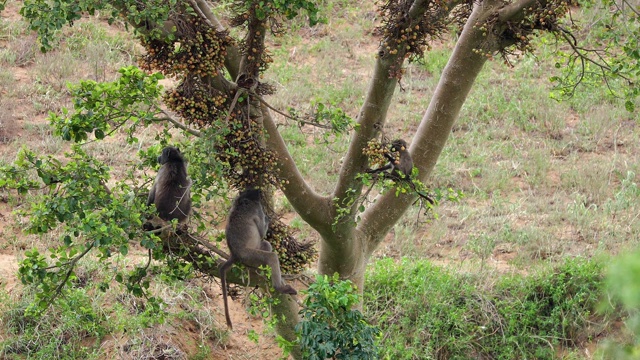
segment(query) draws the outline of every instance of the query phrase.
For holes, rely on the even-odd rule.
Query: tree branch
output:
[[[189,0],[189,2],[194,9],[200,16],[204,20],[211,26],[217,30],[217,31],[221,32],[226,31],[224,27],[217,18],[212,12],[209,6],[205,1],[201,0]]]
[[[55,290],[54,294],[50,297],[48,303],[51,304],[62,292],[62,290],[70,277],[78,261],[81,259],[94,247],[95,243],[91,242],[86,248],[83,252],[74,257],[72,260],[65,264],[65,265],[69,266],[64,278],[58,285]]]
[[[500,22],[513,21],[517,20],[523,17],[524,13],[524,9],[532,6],[537,3],[542,4],[546,3],[546,1],[534,0],[519,0],[508,4],[501,8],[498,12],[498,19]],[[544,6],[542,5],[535,5],[538,6]]]
[[[471,15],[467,21],[449,61],[443,72],[427,110],[424,115],[409,150],[415,166],[419,169],[419,180],[424,182],[434,168],[438,158],[444,147],[453,126],[473,84],[486,62],[486,57],[475,53],[471,51],[485,40],[481,32],[474,27],[480,17],[486,15],[487,8],[496,4],[476,3]],[[358,229],[366,234],[369,241],[367,250],[369,254],[374,250],[389,230],[397,221],[416,198],[415,194],[395,196],[394,192],[390,192],[378,197],[376,202],[363,213],[361,221],[358,225]]]
[[[308,125],[324,129],[330,130],[334,129],[331,126],[322,124],[316,122],[312,122],[301,119],[300,118],[291,116],[273,107],[260,96],[254,93],[253,92],[253,96],[256,96],[261,103],[273,111],[281,115],[290,120],[298,122],[303,125]]]
[[[278,161],[277,169],[279,178],[288,182],[282,189],[285,195],[298,214],[315,229],[322,233],[326,233],[331,230],[325,227],[332,222],[332,217],[330,213],[330,206],[331,202],[330,198],[319,195],[312,189],[304,179],[297,168],[293,159],[289,153],[283,139],[277,129],[277,127],[266,106],[263,104],[261,108],[263,113],[264,127],[267,133],[266,140],[267,147],[276,154]]]
[[[197,137],[203,137],[202,133],[196,130],[192,129],[176,120],[168,114],[165,110],[161,110],[161,112],[166,116],[163,118],[157,118],[158,121],[168,121],[178,128]]]

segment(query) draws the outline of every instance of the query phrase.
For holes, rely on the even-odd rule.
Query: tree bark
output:
[[[276,332],[285,339],[290,342],[297,340],[297,335],[295,331],[295,326],[300,322],[299,313],[298,315],[299,308],[293,296],[276,293],[272,295],[279,300],[279,303],[272,308],[273,316],[277,316],[278,320],[276,323]],[[299,344],[291,350],[291,356],[295,359],[302,359],[302,354]]]

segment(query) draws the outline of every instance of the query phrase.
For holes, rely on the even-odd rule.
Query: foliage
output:
[[[0,343],[0,357],[6,359],[21,358],[26,354],[29,358],[46,359],[58,359],[62,357],[70,359],[99,359],[101,352],[100,343],[104,336],[114,330],[109,327],[108,318],[101,307],[92,301],[92,297],[83,289],[73,289],[63,301],[58,301],[51,309],[44,318],[35,318],[26,312],[27,303],[24,299],[10,308],[3,312],[1,320],[10,336]],[[93,343],[83,342],[87,338],[94,339]]]
[[[139,152],[142,161],[129,166],[127,174],[114,185],[109,167],[76,143],[64,157],[38,155],[26,149],[21,151],[15,164],[0,169],[0,187],[15,189],[30,202],[22,214],[28,218],[28,231],[39,234],[60,232],[60,246],[51,249],[50,259],[36,250],[28,251],[20,269],[22,282],[40,286],[35,308],[40,311],[77,278],[73,266],[92,249],[105,269],[111,268],[113,255],[128,255],[131,240],[139,241],[149,253],[145,262],[131,271],[116,271],[114,278],[135,295],[145,295],[150,283],[147,275],[158,267],[154,259],[168,262],[174,279],[187,276],[192,264],[174,260],[154,235],[140,231],[141,219],[148,210],[142,203],[148,178],[139,172],[151,165],[153,156],[171,137],[170,124],[183,130],[194,183],[194,205],[236,188],[268,184],[286,189],[287,182],[278,168],[278,155],[288,163],[287,153],[276,154],[265,143],[263,95],[272,94],[276,87],[260,81],[271,60],[264,33],[278,34],[282,29],[280,21],[306,11],[311,26],[320,20],[316,3],[304,0],[237,1],[229,8],[231,20],[223,23],[239,27],[228,31],[202,12],[209,6],[198,7],[198,1],[171,1],[26,0],[21,12],[39,36],[43,51],[53,48],[62,27],[79,19],[82,14],[101,10],[110,21],[118,18],[134,28],[148,54],[140,64],[145,70],[163,73],[148,75],[133,67],[121,69],[121,78],[111,83],[84,82],[72,88],[75,110],[50,115],[58,136],[85,145],[92,135],[97,142],[123,128],[130,143],[137,141],[134,132],[159,120],[164,124],[164,131],[156,136],[157,144]],[[449,309],[437,306],[461,306],[454,315],[426,328],[453,330],[453,338],[473,339],[449,345],[435,331],[428,340],[436,342],[431,350],[441,356],[488,351],[492,357],[519,356],[497,351],[493,340],[509,345],[523,343],[523,353],[538,345],[536,357],[547,357],[550,352],[539,338],[518,327],[522,323],[550,338],[553,345],[575,336],[575,326],[582,324],[591,300],[580,287],[565,286],[581,275],[569,271],[558,276],[560,283],[543,279],[535,289],[519,279],[501,289],[505,294],[488,299],[477,297],[473,288],[441,287],[460,297],[439,302],[429,314],[435,320]],[[566,0],[535,3],[521,14],[512,14],[518,2],[507,5],[473,25],[488,41],[476,44],[475,53],[489,58],[500,52],[507,61],[514,55],[530,51],[531,37],[540,30],[549,31],[572,48],[566,55],[567,69],[580,75],[563,74],[561,96],[574,93],[572,86],[583,82],[583,76],[603,72],[618,78],[627,101],[627,109],[633,110],[638,76],[637,15],[629,18],[631,34],[613,38],[610,44],[622,45],[622,52],[633,61],[627,63],[602,57],[602,51],[578,48],[560,18],[570,9]],[[393,0],[380,4],[382,27],[378,29],[382,36],[374,78],[387,80],[386,90],[367,98],[358,118],[368,126],[354,126],[344,110],[315,103],[316,116],[311,123],[323,123],[337,134],[354,128],[365,142],[384,127],[386,109],[396,81],[402,79],[405,57],[418,61],[429,47],[428,38],[440,36],[449,20],[450,6],[459,2],[418,2]],[[324,240],[342,239],[349,249],[357,214],[361,185],[357,172],[363,168],[363,155],[345,159],[346,175],[334,201],[325,210],[336,222],[344,218],[352,221],[342,228],[325,226]],[[286,226],[275,219],[269,235],[280,255],[289,258],[302,253],[295,261],[281,261],[285,270],[298,271],[313,260],[315,254],[309,245],[299,246],[286,230]],[[173,119],[156,103],[161,92],[158,81],[162,76],[175,76],[179,85],[163,95],[164,105],[180,117]],[[489,319],[476,315],[470,323],[484,324],[470,329],[465,327],[463,306],[488,310]],[[485,328],[508,330],[509,336],[498,337],[481,335]],[[502,297],[510,298],[513,292],[527,300],[521,304],[501,303]],[[380,118],[366,124],[365,109],[379,109]],[[366,262],[366,254],[340,254]],[[426,139],[422,143],[443,144],[445,139]],[[395,186],[397,196],[412,188]],[[603,62],[588,62],[585,55],[593,55]],[[450,190],[439,195],[456,198],[457,193]],[[465,19],[471,2],[458,14]],[[160,300],[150,298],[154,308],[160,308]],[[336,250],[334,244],[327,240],[325,249]],[[475,343],[485,344],[486,349],[472,349]],[[607,76],[590,81],[609,83]],[[105,290],[110,284],[105,281],[98,286]],[[448,104],[438,97],[433,104]],[[532,117],[522,112],[525,124]],[[383,88],[386,81],[373,82]],[[544,314],[533,320],[533,312]],[[200,217],[199,230],[206,226]]]
[[[35,186],[39,183],[33,180],[25,181],[37,177],[44,190],[42,194],[33,200],[21,213],[30,217],[26,231],[36,234],[45,234],[61,227],[60,245],[49,249],[52,265],[37,249],[27,250],[19,271],[23,284],[37,284],[40,290],[36,295],[33,310],[42,311],[48,306],[49,302],[63,292],[65,286],[75,279],[74,269],[78,261],[93,249],[97,250],[97,258],[106,269],[117,254],[128,255],[131,239],[139,239],[141,245],[149,250],[149,258],[166,259],[155,235],[142,231],[142,220],[146,207],[138,195],[139,189],[134,185],[138,182],[131,173],[129,179],[110,189],[105,186],[110,178],[109,168],[95,158],[88,155],[80,145],[72,145],[72,152],[65,154],[66,161],[61,161],[50,155],[43,159],[27,149],[21,149],[14,164],[2,167],[0,171],[0,183],[3,187],[21,189],[25,192],[35,189],[26,186]],[[123,270],[116,271],[115,280],[126,284],[130,291],[141,296],[149,285],[144,276],[158,265],[147,264],[129,271]],[[157,309],[160,303],[158,299],[150,298],[150,304]],[[182,276],[182,268],[176,265],[176,276]],[[109,287],[109,282],[98,284],[103,290]]]
[[[521,358],[554,359],[557,346],[571,347],[586,339],[585,325],[602,320],[592,314],[602,293],[602,265],[597,262],[571,258],[556,268],[527,276],[513,275],[499,279],[493,286],[483,289],[480,279],[462,274],[456,274],[432,265],[426,260],[405,259],[397,265],[390,258],[375,262],[367,278],[365,290],[365,306],[368,318],[377,320],[377,324],[385,335],[380,344],[381,358],[406,359],[464,359],[477,358],[508,359]]]
[[[155,294],[161,294],[166,303],[166,319],[158,316],[154,309],[136,297],[123,291],[122,287],[115,286],[104,292],[95,290],[90,283],[103,281],[112,275],[103,271],[97,263],[90,261],[82,261],[77,270],[79,275],[65,295],[58,298],[39,316],[33,316],[27,310],[38,291],[34,286],[24,286],[19,295],[17,291],[6,292],[0,289],[0,327],[4,337],[0,342],[0,359],[77,359],[148,358],[185,359],[184,354],[175,343],[176,328],[180,330],[180,336],[196,330],[202,336],[197,341],[199,353],[192,358],[211,358],[203,355],[209,352],[213,342],[225,342],[224,329],[218,329],[219,323],[215,320],[217,309],[214,305],[215,301],[202,293],[201,284],[196,281],[174,281],[157,270],[157,277],[169,281],[158,281],[151,291]],[[170,355],[182,353],[182,357]],[[168,326],[158,326],[164,322]]]
[[[91,80],[83,80],[78,84],[69,86],[74,101],[72,114],[66,108],[62,108],[62,115],[50,114],[50,121],[57,135],[68,141],[81,142],[86,141],[90,133],[94,133],[95,139],[100,140],[113,133],[127,123],[128,142],[138,141],[134,136],[139,125],[147,125],[157,120],[156,117],[163,112],[159,106],[158,101],[162,88],[157,82],[164,77],[158,73],[148,75],[136,67],[130,66],[119,69],[120,76],[116,81],[99,83]]]
[[[596,1],[585,1],[580,3],[584,8],[597,7],[608,8],[607,12],[597,12],[599,18],[593,20],[589,30],[592,39],[593,47],[578,46],[576,39],[570,32],[563,33],[559,35],[571,45],[568,49],[557,50],[558,60],[555,67],[561,70],[561,74],[549,77],[555,86],[551,97],[558,99],[564,99],[574,96],[579,85],[583,85],[587,88],[604,85],[611,97],[624,99],[625,107],[629,112],[634,112],[640,91],[640,86],[637,79],[640,74],[640,15],[633,5],[629,4],[625,1],[603,0],[602,2]],[[565,27],[576,27],[571,20],[565,20]]]
[[[356,289],[350,281],[340,281],[337,273],[332,277],[317,275],[315,283],[311,284],[305,292],[307,296],[303,303],[303,309],[301,310],[302,320],[296,327],[296,331],[299,335],[299,344],[305,359],[320,360],[328,358],[339,359],[375,359],[377,351],[375,340],[378,334],[378,329],[368,324],[360,311],[352,309],[360,302]]]
[[[631,315],[625,323],[632,336],[630,341],[621,343],[611,342],[605,350],[607,358],[626,360],[640,359],[640,280],[640,251],[636,251],[622,256],[616,259],[611,265],[608,270],[607,281],[607,288],[613,299],[613,303],[616,307],[620,306],[626,311]]]

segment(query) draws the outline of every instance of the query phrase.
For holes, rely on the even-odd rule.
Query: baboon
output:
[[[390,169],[389,173],[400,179],[405,177],[409,179],[411,175],[413,167],[413,162],[410,154],[407,148],[407,143],[401,139],[397,139],[392,142],[390,152],[385,152],[385,157],[389,160],[388,164],[380,168],[366,171],[369,173],[380,173]],[[399,153],[399,160],[392,153],[397,152]]]
[[[278,257],[272,250],[271,244],[263,239],[267,232],[269,221],[263,209],[261,202],[261,190],[251,188],[245,190],[238,195],[234,201],[230,211],[226,227],[226,239],[231,254],[229,258],[220,268],[221,285],[227,325],[232,330],[232,325],[228,310],[226,274],[233,264],[237,262],[256,268],[263,265],[268,265],[271,269],[271,276],[273,287],[281,293],[293,295],[297,294],[296,290],[289,285],[285,284],[281,276],[281,271]]]
[[[186,222],[191,210],[191,205],[190,192],[191,182],[187,177],[187,168],[186,163],[179,149],[175,147],[165,147],[157,160],[162,165],[158,172],[157,176],[148,196],[147,205],[155,204],[159,217],[166,221],[170,221],[177,218],[180,223]]]

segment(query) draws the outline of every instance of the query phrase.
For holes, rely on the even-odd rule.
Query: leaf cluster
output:
[[[81,142],[86,141],[92,132],[96,139],[100,140],[126,125],[127,141],[131,143],[136,142],[135,133],[139,125],[148,125],[157,120],[157,116],[162,113],[157,101],[163,87],[157,82],[164,78],[162,74],[156,73],[149,75],[134,66],[129,66],[119,69],[120,77],[112,82],[97,82],[90,80],[84,80],[76,85],[70,85],[70,89],[73,100],[73,112],[63,107],[61,116],[51,112],[49,119],[55,134],[68,141]]]
[[[377,359],[377,350],[375,339],[380,334],[377,328],[368,324],[360,311],[352,309],[359,303],[359,297],[355,288],[350,281],[341,281],[336,273],[333,277],[318,275],[315,283],[311,284],[306,291],[307,296],[304,301],[301,312],[302,320],[296,327],[296,331],[299,335],[299,344],[305,359],[314,360],[321,360],[329,358],[338,359]]]

